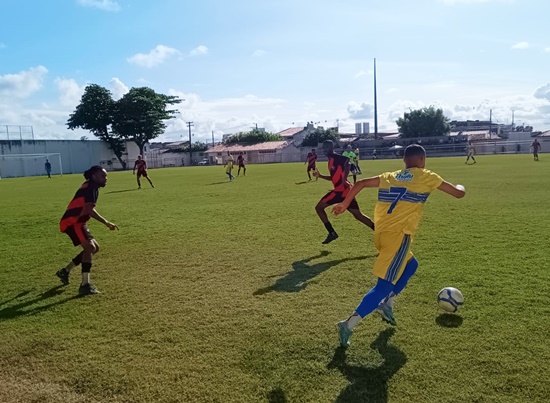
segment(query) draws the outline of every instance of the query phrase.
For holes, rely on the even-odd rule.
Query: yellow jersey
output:
[[[230,154],[227,158],[226,165],[226,172],[231,172],[232,168],[233,168],[233,164],[234,160],[232,156]]]
[[[436,189],[442,184],[443,180],[439,175],[426,169],[420,168],[410,168],[394,172],[386,172],[379,176],[380,182],[378,194],[378,201],[375,206],[374,219],[376,232],[398,232],[413,235],[417,228],[423,211],[424,204],[432,191]]]

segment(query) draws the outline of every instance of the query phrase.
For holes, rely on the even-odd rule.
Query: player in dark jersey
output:
[[[155,187],[154,186],[152,182],[148,176],[147,168],[147,164],[145,160],[144,159],[143,160],[141,155],[138,155],[138,159],[135,162],[135,164],[133,169],[133,173],[134,175],[137,168],[137,177],[138,189],[141,189],[140,177],[142,176],[146,178],[150,184],[153,189]]]
[[[312,149],[310,153],[307,154],[306,163],[308,164],[307,169],[307,174],[310,181],[311,181],[311,177],[310,172],[314,172],[316,171],[316,167],[317,155],[315,149]],[[318,179],[317,177],[316,180]]]
[[[321,175],[317,170],[313,173],[316,177],[332,181],[334,189],[322,198],[315,207],[316,211],[328,232],[328,237],[321,243],[327,244],[338,238],[338,236],[331,224],[325,211],[328,206],[339,203],[344,200],[351,188],[351,184],[347,180],[350,167],[349,158],[334,153],[334,144],[330,139],[323,142],[323,151],[328,158],[328,165],[330,176],[326,175]],[[347,210],[359,221],[363,223],[374,231],[374,223],[369,217],[364,215],[359,209],[358,202],[354,199]]]
[[[238,172],[237,176],[241,175],[240,174],[241,168],[243,169],[243,175],[246,176],[246,169],[244,157],[242,154],[242,152],[240,152],[237,158],[238,168]]]
[[[99,251],[99,246],[97,242],[88,230],[87,223],[90,218],[93,218],[105,225],[111,230],[116,230],[118,227],[101,216],[95,209],[99,193],[99,188],[105,187],[107,182],[107,172],[100,166],[95,165],[88,170],[83,174],[86,180],[78,190],[66,210],[60,222],[60,231],[68,235],[75,246],[81,246],[84,250],[76,256],[66,267],[57,271],[56,275],[64,285],[68,285],[70,271],[75,267],[82,264],[82,282],[79,288],[79,295],[99,294],[99,292],[90,282],[90,273],[92,265],[92,256]]]

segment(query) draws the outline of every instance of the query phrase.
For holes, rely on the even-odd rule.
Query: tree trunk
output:
[[[144,147],[145,143],[137,142],[135,143],[138,145],[140,154],[143,158],[145,158],[144,153]]]
[[[126,162],[122,160],[122,156],[118,153],[115,154],[118,160],[122,166],[122,169],[125,170],[126,170],[126,166],[127,166]]]

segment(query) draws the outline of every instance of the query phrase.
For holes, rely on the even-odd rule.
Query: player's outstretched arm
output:
[[[380,183],[380,179],[379,175],[374,177],[367,178],[357,181],[353,186],[350,191],[347,195],[342,203],[338,204],[332,209],[333,213],[337,215],[342,213],[346,211],[352,201],[363,188],[375,188],[379,187]]]
[[[443,181],[439,187],[437,188],[440,190],[448,194],[457,198],[463,198],[466,194],[464,186],[460,185],[453,185],[449,182]]]
[[[316,169],[313,173],[313,175],[317,178],[319,178],[330,181],[331,179],[331,177],[327,175],[323,175]]]
[[[90,213],[90,217],[94,218],[95,219],[105,225],[111,230],[117,230],[119,229],[117,225],[108,221],[99,214],[94,208]]]

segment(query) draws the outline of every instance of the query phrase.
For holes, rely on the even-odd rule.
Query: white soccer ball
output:
[[[447,312],[456,312],[461,305],[463,305],[464,299],[462,293],[457,288],[449,287],[444,287],[438,294],[437,298],[438,306],[443,310]]]

